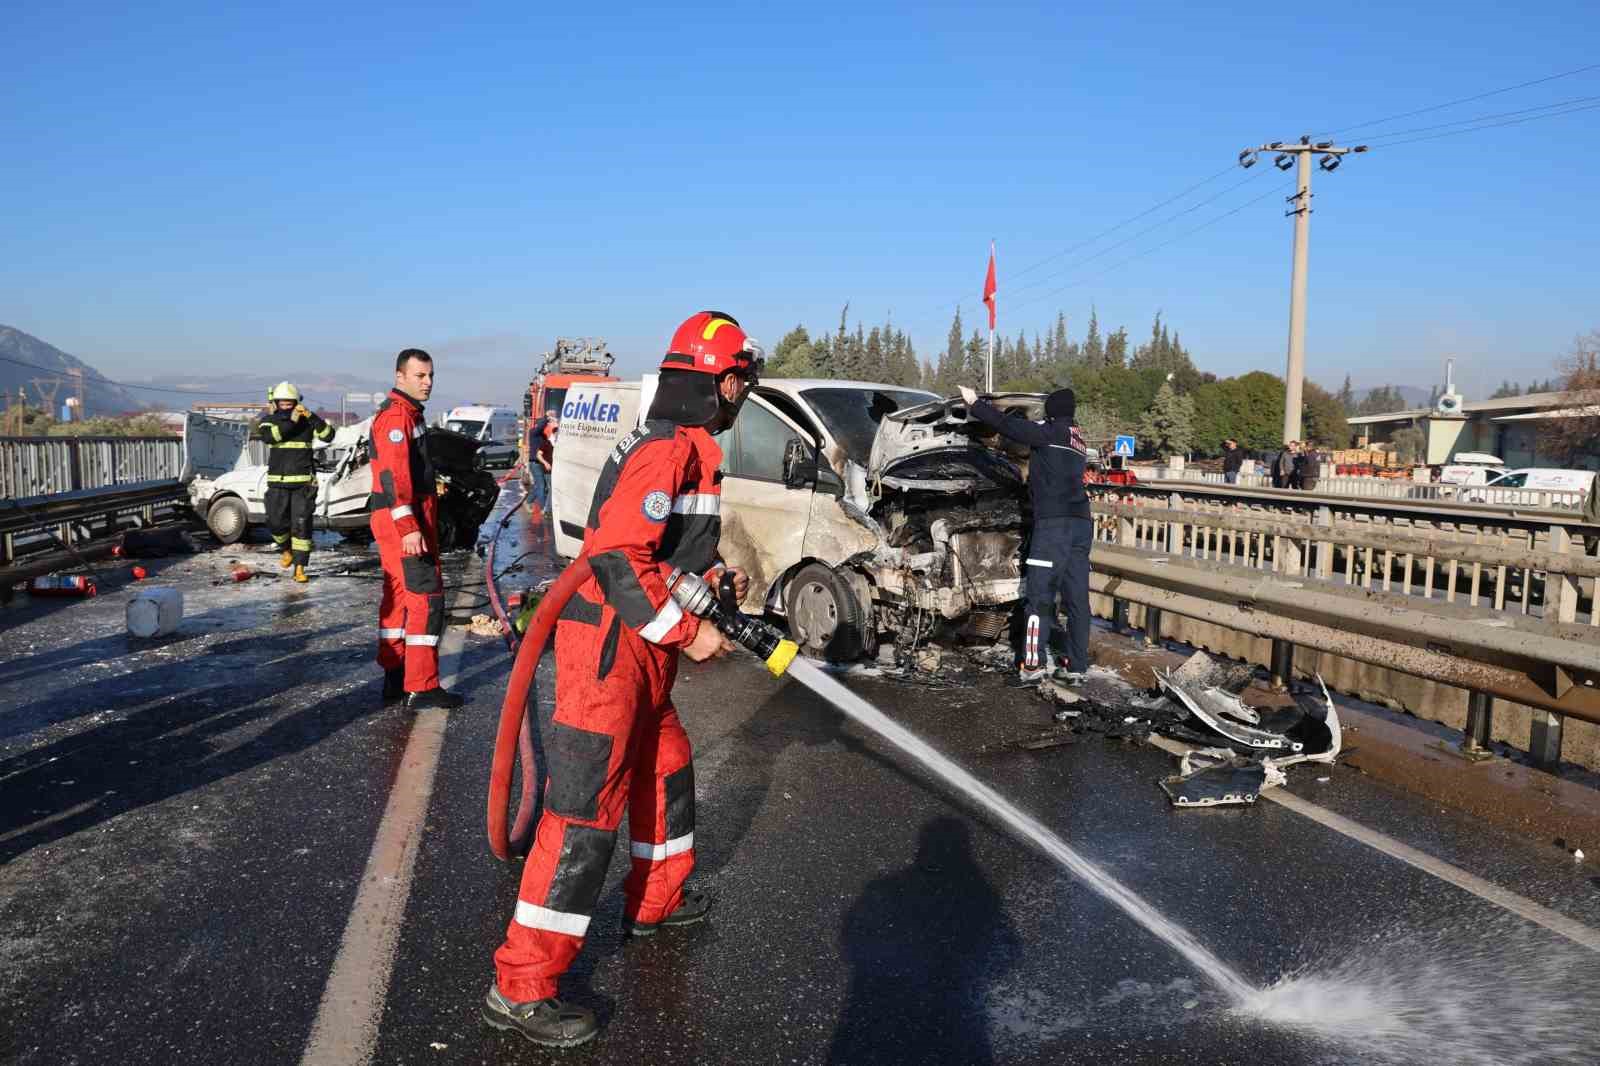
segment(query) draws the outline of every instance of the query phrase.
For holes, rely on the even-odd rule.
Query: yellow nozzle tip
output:
[[[777,648],[766,661],[766,666],[774,677],[782,677],[798,654],[798,646],[795,642],[786,639],[780,641]]]

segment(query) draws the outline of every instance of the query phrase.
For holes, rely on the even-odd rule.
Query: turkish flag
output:
[[[989,328],[992,333],[996,326],[996,306],[995,299],[997,290],[996,281],[996,267],[994,246],[992,242],[986,278],[983,291],[983,302],[987,305],[988,311]]]

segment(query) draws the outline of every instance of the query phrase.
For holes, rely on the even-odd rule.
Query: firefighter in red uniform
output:
[[[428,352],[407,348],[397,356],[394,387],[371,421],[372,481],[370,528],[378,547],[384,579],[379,614],[378,662],[385,671],[384,702],[405,698],[411,710],[459,707],[464,699],[439,687],[438,646],[443,630],[444,607],[439,555],[436,478],[427,451],[423,404],[430,396],[433,383],[433,364]]]
[[[625,883],[624,919],[629,933],[638,937],[701,921],[712,904],[707,894],[684,887],[694,864],[694,787],[690,743],[670,698],[680,652],[698,662],[732,650],[715,626],[683,611],[668,591],[675,570],[720,580],[720,449],[711,436],[730,426],[760,369],[760,351],[730,315],[707,311],[691,316],[677,331],[660,368],[658,389],[644,424],[616,444],[596,484],[582,548],[594,574],[569,600],[556,628],[556,698],[542,811],[505,941],[495,954],[497,975],[481,1011],[488,1025],[518,1032],[538,1044],[561,1047],[583,1043],[599,1030],[593,1012],[556,999],[557,981],[581,949],[612,855],[624,809],[628,809],[632,869]],[[730,569],[739,598],[749,590],[747,577]]]

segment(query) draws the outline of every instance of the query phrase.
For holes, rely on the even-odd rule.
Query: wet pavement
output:
[[[499,639],[461,635],[456,687],[470,702],[450,716],[371,1061],[383,1063],[1268,1063],[1593,1061],[1600,974],[1594,955],[1467,892],[1275,805],[1175,811],[1155,784],[1175,760],[1147,746],[1092,737],[1037,751],[1019,745],[1052,728],[1050,705],[991,671],[920,683],[857,668],[840,679],[1035,816],[1258,986],[1298,973],[1292,1025],[1241,1014],[1168,946],[882,740],[792,681],[774,681],[749,657],[684,668],[674,697],[696,746],[698,883],[718,898],[709,923],[624,944],[620,888],[627,852],[620,847],[586,946],[562,994],[600,1011],[606,1027],[590,1046],[553,1053],[483,1027],[476,1014],[515,895],[518,870],[492,858],[483,835],[487,765],[509,660]],[[303,588],[271,578],[215,586],[241,548],[148,563],[152,581],[184,588],[185,623],[175,636],[139,642],[122,625],[127,588],[109,580],[94,601],[14,601],[0,619],[0,1061],[11,1063],[298,1063],[413,724],[404,710],[379,707],[380,675],[371,661],[377,590],[372,554],[328,544],[312,560],[317,580]],[[1485,827],[1341,766],[1291,769],[1291,791],[1591,926],[1600,928],[1600,875],[1551,843]],[[500,567],[532,548],[502,584],[517,588],[554,572],[520,517],[497,548]],[[466,552],[446,562],[458,620],[481,610],[482,561]],[[1132,695],[1102,674],[1090,694],[1108,702]],[[249,554],[257,569],[276,570],[270,554]],[[1098,649],[1122,639],[1097,630]]]

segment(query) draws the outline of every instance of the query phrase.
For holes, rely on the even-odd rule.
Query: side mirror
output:
[[[783,477],[786,488],[797,489],[809,487],[815,484],[817,477],[817,464],[804,443],[798,438],[791,437],[786,443],[783,458]]]

